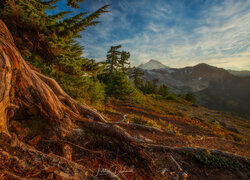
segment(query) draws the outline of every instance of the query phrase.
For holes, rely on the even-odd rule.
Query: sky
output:
[[[195,65],[201,63],[206,63],[215,66],[227,69],[240,70],[250,70],[250,0],[151,0],[86,0],[80,4],[80,9],[74,9],[74,13],[84,12],[88,11],[93,12],[102,6],[108,4],[112,4],[109,8],[109,13],[104,14],[98,19],[101,23],[82,32],[82,38],[77,40],[84,46],[83,56],[94,59],[97,61],[105,61],[107,52],[111,46],[122,44],[122,50],[129,51],[131,55],[130,60],[133,67],[153,59],[157,60],[170,67],[176,68]],[[62,0],[56,10],[57,11],[69,9],[64,6],[66,0]]]

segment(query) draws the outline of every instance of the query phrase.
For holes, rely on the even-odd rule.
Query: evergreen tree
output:
[[[124,73],[128,71],[130,68],[126,66],[130,64],[130,62],[128,62],[128,61],[130,57],[130,53],[125,51],[122,51],[120,55],[119,66],[120,64],[121,72],[123,72]]]
[[[106,93],[110,96],[114,96],[118,98],[124,98],[124,96],[128,96],[133,95],[136,91],[134,87],[132,85],[127,79],[124,73],[119,72],[115,72],[109,76],[109,79],[106,88]]]
[[[153,88],[152,93],[157,93],[157,87],[158,89],[157,85],[159,81],[159,79],[155,78],[154,80],[153,78],[152,84]]]
[[[144,73],[141,69],[134,67],[133,68],[130,73],[129,76],[129,77],[133,79],[135,87],[141,90],[142,90],[143,86],[143,80],[141,78],[142,75],[143,77]]]
[[[167,97],[168,95],[168,87],[167,86],[163,84],[163,85],[160,86],[158,91],[158,95],[159,94],[164,97]]]
[[[146,80],[144,87],[142,89],[143,93],[148,94],[152,94],[154,91],[154,87],[152,83],[153,82],[147,81]]]
[[[45,74],[51,76],[57,80],[59,84],[63,87],[65,91],[75,98],[82,97],[86,90],[85,85],[88,80],[88,76],[95,75],[103,69],[103,65],[92,60],[82,57],[82,52],[83,48],[77,43],[76,39],[81,37],[80,33],[88,27],[93,26],[100,22],[95,20],[102,14],[107,12],[108,5],[102,7],[96,11],[90,14],[84,12],[70,17],[64,18],[71,13],[69,11],[61,12],[49,16],[46,12],[56,7],[56,3],[61,0],[1,0],[0,5],[0,18],[4,20],[13,35],[16,45],[21,52],[22,56]],[[84,1],[82,0],[68,0],[66,4],[74,8],[79,8],[79,3]]]
[[[196,99],[193,93],[189,92],[185,95],[184,99],[190,102],[195,103],[196,101]]]
[[[68,0],[68,1],[67,5],[75,8],[79,8],[78,2],[79,3],[85,1],[83,0]]]
[[[108,52],[107,51],[106,62],[106,72],[107,70],[108,74],[111,74],[117,71],[119,67],[120,56],[121,52],[117,50],[121,48],[121,45],[116,45],[118,46],[111,46]]]

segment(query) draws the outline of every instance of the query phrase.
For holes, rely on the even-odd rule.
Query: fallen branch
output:
[[[126,120],[127,116],[125,115],[123,115],[123,119],[122,120],[118,122],[113,122],[108,124],[120,124]]]
[[[4,172],[0,172],[0,174],[3,174],[5,178],[8,178],[18,180],[26,180],[26,178],[23,178],[16,175],[12,173],[7,171],[2,171]]]
[[[225,152],[224,152],[217,150],[212,150],[203,148],[193,147],[178,147],[176,148],[168,146],[160,145],[150,144],[146,144],[145,147],[151,149],[166,152],[186,153],[199,152],[208,151],[212,154],[215,154],[223,156],[230,158],[241,160],[248,161],[250,161],[250,158],[237,155]]]
[[[174,156],[170,155],[169,156],[171,160],[175,165],[178,171],[178,172],[182,172],[183,170],[181,167],[173,157]]]
[[[146,130],[156,132],[164,132],[158,128],[154,127],[147,126],[139,124],[133,123],[124,123],[124,122],[127,118],[127,116],[125,115],[123,115],[123,119],[122,120],[118,122],[113,122],[108,124],[115,124],[123,126],[128,126],[136,128],[142,130]]]
[[[120,178],[112,172],[110,170],[106,169],[100,169],[99,167],[97,174],[95,175],[96,177],[105,176],[111,180],[120,180]]]
[[[135,128],[140,130],[144,130],[152,132],[156,132],[160,133],[165,132],[159,129],[159,128],[147,126],[139,124],[133,123],[125,123],[119,122],[117,123],[109,123],[112,124],[117,124],[123,126],[125,126]]]
[[[97,132],[107,136],[113,137],[126,142],[129,143],[137,143],[135,144],[143,143],[144,141],[137,139],[133,137],[122,128],[120,126],[111,124],[109,123],[104,123],[95,121],[91,122],[85,121],[81,121],[79,118],[79,122],[85,127],[95,132]]]

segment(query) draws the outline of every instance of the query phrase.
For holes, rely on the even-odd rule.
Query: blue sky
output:
[[[81,8],[73,11],[77,13],[81,11],[87,11],[92,12],[106,4],[113,4],[109,9],[110,13],[102,15],[99,19],[101,23],[94,27],[91,27],[82,33],[83,38],[78,40],[84,47],[83,55],[89,58],[92,58],[98,61],[105,61],[106,53],[110,46],[121,44],[123,50],[129,51],[131,54],[130,62],[136,66],[151,59],[157,60],[171,67],[181,67],[195,65],[199,63],[204,63],[228,69],[243,70],[250,70],[250,0],[152,0],[85,0],[85,3],[80,4]],[[61,0],[61,3],[58,9],[65,9]]]

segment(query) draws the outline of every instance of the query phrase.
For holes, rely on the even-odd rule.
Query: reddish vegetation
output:
[[[165,130],[163,133],[159,133],[133,128],[123,125],[124,128],[133,136],[139,136],[151,141],[150,143],[155,144],[173,147],[199,147],[212,150],[217,150],[239,155],[242,156],[249,157],[250,155],[249,149],[250,149],[249,139],[244,135],[238,135],[244,140],[240,142],[238,141],[232,140],[230,134],[235,134],[226,129],[217,127],[208,123],[195,118],[189,118],[184,115],[182,117],[166,114],[168,113],[157,113],[161,107],[159,106],[152,107],[145,105],[148,109],[139,108],[138,105],[130,104],[115,100],[108,103],[104,112],[109,119],[113,122],[122,120],[124,114],[132,116],[136,116],[145,119],[155,121],[161,119],[169,123],[169,122],[179,130],[179,132],[174,131],[163,126],[160,127]],[[246,170],[221,167],[216,167],[200,163],[192,157],[181,153],[171,153],[178,162],[180,162],[181,167],[188,173],[190,179],[246,179],[250,175],[247,171],[249,168],[249,163]],[[159,167],[163,169],[167,167],[170,171],[168,176],[172,178],[171,171],[176,172],[175,167],[168,159],[169,153],[159,152],[160,151],[154,152],[154,150],[151,154]],[[205,114],[213,114],[209,110],[201,109]],[[172,102],[167,102],[168,106],[175,105],[177,104]],[[236,120],[238,119],[231,116],[232,120]],[[190,105],[182,105],[185,107]],[[192,107],[197,109],[200,107]],[[221,134],[224,135],[222,139]]]

